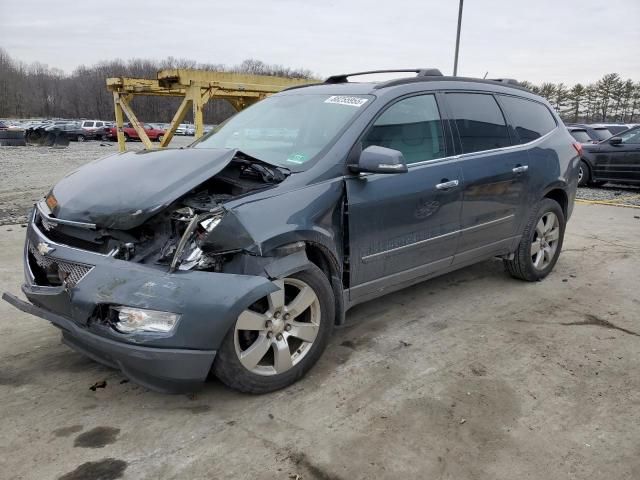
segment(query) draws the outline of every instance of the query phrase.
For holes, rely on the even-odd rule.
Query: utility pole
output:
[[[453,76],[457,76],[458,62],[459,48],[460,40],[461,24],[463,8],[463,0],[460,0],[459,4],[459,8],[457,28],[456,44],[455,49],[454,67],[453,72]]]

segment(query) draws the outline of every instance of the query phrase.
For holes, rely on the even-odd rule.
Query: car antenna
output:
[[[486,79],[487,75],[488,75],[488,71],[486,71],[485,76],[484,74],[483,79]]]

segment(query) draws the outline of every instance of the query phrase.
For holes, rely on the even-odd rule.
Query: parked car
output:
[[[578,127],[585,130],[591,139],[593,144],[598,143],[611,137],[612,133],[605,127],[599,126],[601,127],[582,124],[567,124],[567,127]]]
[[[290,88],[253,105],[187,148],[123,153],[89,163],[62,179],[36,206],[26,232],[24,293],[28,303],[6,292],[2,298],[24,311],[48,320],[61,329],[65,344],[113,367],[140,384],[163,391],[193,390],[211,371],[228,386],[245,392],[262,393],[285,387],[302,377],[320,358],[335,324],[342,324],[349,307],[476,262],[500,256],[513,278],[539,282],[551,272],[561,251],[566,222],[571,215],[577,186],[580,148],[547,101],[510,82],[446,77],[433,70],[416,70],[419,76],[378,83],[347,82],[355,74],[330,77],[323,84]]]
[[[8,130],[10,126],[9,123],[2,120],[0,120],[0,130]]]
[[[176,129],[175,134],[183,136],[188,135],[194,135],[195,133],[195,129],[193,125],[185,124],[179,124],[177,128]]]
[[[155,129],[152,125],[148,124],[144,124],[144,129],[147,135],[151,141],[160,141],[163,139],[165,131],[161,129]],[[139,136],[137,132],[133,127],[131,123],[126,123],[123,128],[124,138],[125,136],[125,141],[135,140],[139,140]],[[107,129],[106,137],[110,140],[117,140],[117,127],[113,126],[113,127]]]
[[[595,145],[584,145],[580,163],[579,178],[579,185],[584,186],[588,185],[597,186],[607,182],[640,184],[640,126],[625,131]]]
[[[45,131],[49,132],[52,131],[59,131],[71,141],[83,142],[87,140],[95,139],[95,131],[88,130],[82,126],[82,122],[67,122],[56,122],[46,127]]]

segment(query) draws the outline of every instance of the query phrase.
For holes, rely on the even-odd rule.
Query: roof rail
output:
[[[372,74],[387,73],[416,73],[416,77],[437,76],[441,76],[443,75],[439,69],[433,68],[419,68],[415,69],[402,69],[380,70],[376,70],[334,75],[327,78],[324,82],[325,84],[348,83],[348,77]]]

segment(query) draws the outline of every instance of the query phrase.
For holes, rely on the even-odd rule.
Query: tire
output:
[[[165,135],[159,135],[156,137],[156,141],[159,142],[161,142],[163,140],[164,136]]]
[[[20,139],[4,139],[0,138],[0,146],[26,146],[26,142],[24,138]]]
[[[551,199],[545,198],[534,208],[524,231],[520,242],[512,260],[504,260],[505,268],[512,277],[530,282],[542,280],[551,272],[557,261],[562,247],[566,223],[565,217],[561,207],[557,202]],[[551,223],[554,216],[556,221]]]
[[[335,303],[328,279],[317,266],[312,267],[275,282],[279,285],[285,284],[284,299],[276,293],[255,303],[242,312],[224,339],[214,361],[212,372],[228,387],[245,393],[260,394],[271,392],[289,386],[298,380],[317,362],[327,345],[332,332],[335,316]],[[308,305],[296,312],[294,299]],[[303,341],[297,334],[306,337],[310,342]],[[246,355],[254,350],[258,354]],[[288,320],[287,311],[292,315]]]
[[[591,174],[590,169],[588,165],[584,160],[580,160],[578,178],[578,186],[582,187],[586,186],[590,184]]]
[[[21,130],[0,130],[0,140],[17,140],[24,139],[25,137],[25,131]]]
[[[131,140],[128,134],[125,133],[123,134],[125,142],[127,142]]]
[[[78,143],[79,142],[84,142],[86,138],[82,135],[78,135],[76,139]]]

